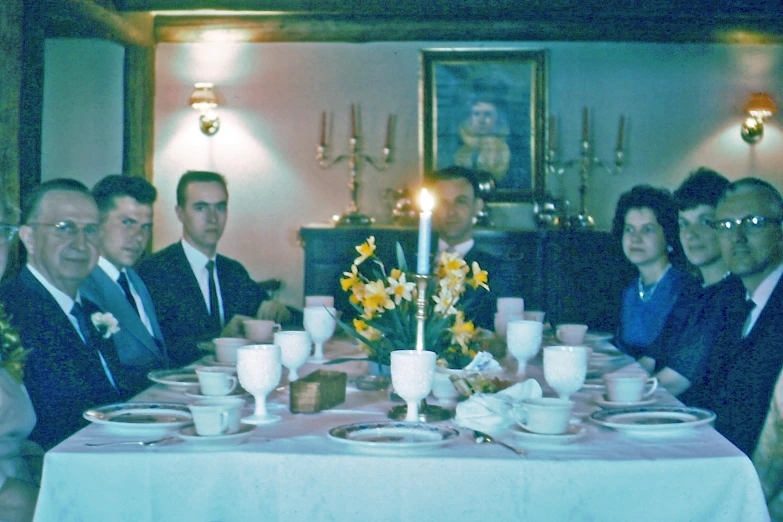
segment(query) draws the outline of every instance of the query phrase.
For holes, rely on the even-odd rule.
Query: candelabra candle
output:
[[[583,111],[582,134],[582,141],[585,142],[589,141],[589,127],[588,108],[584,106]]]
[[[624,133],[625,121],[625,116],[621,114],[619,122],[618,137],[617,146],[617,150],[621,151],[623,148]]]
[[[420,197],[420,207],[421,209],[418,242],[417,263],[417,273],[421,275],[425,275],[429,274],[429,264],[432,211],[434,204],[434,200],[426,189],[422,189]]]
[[[556,138],[555,119],[555,115],[550,115],[549,125],[548,140],[548,148],[553,151],[556,150]]]

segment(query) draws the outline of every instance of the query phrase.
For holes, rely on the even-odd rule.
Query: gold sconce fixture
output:
[[[195,83],[194,90],[190,97],[189,103],[194,109],[200,113],[199,120],[201,132],[208,136],[212,136],[217,133],[220,127],[220,120],[215,111],[219,104],[214,91],[214,85],[211,83]]]
[[[754,144],[758,142],[763,138],[764,128],[764,120],[777,112],[776,106],[771,97],[768,93],[754,93],[746,105],[745,110],[748,116],[742,125],[741,136],[744,141],[750,144]]]

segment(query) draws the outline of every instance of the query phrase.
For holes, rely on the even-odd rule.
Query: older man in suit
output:
[[[168,358],[162,334],[150,294],[140,277],[132,268],[143,254],[150,240],[152,228],[153,204],[157,196],[157,190],[144,179],[130,176],[112,175],[104,178],[93,187],[92,194],[96,201],[101,216],[100,233],[100,256],[96,267],[80,288],[82,295],[98,305],[102,309],[113,314],[119,322],[120,330],[113,338],[121,362],[130,380],[129,385],[136,391],[141,391],[149,385],[146,376],[149,370],[168,367]]]
[[[176,366],[190,363],[201,355],[196,346],[199,342],[222,336],[243,337],[242,320],[254,317],[273,319],[280,323],[291,318],[285,305],[265,300],[264,291],[240,263],[217,253],[217,245],[226,226],[228,214],[228,194],[226,182],[222,175],[205,171],[189,171],[182,176],[178,184],[176,214],[183,227],[183,239],[144,259],[137,268],[152,296],[172,363]]]
[[[681,397],[686,403],[705,407],[717,412],[716,428],[746,454],[751,455],[755,449],[767,413],[776,380],[783,366],[783,287],[781,280],[783,273],[783,199],[770,184],[756,178],[745,178],[730,184],[716,207],[714,226],[718,232],[722,255],[731,272],[740,277],[747,293],[747,305],[745,313],[723,325],[722,332],[709,357],[705,376]]]
[[[23,344],[30,352],[25,368],[25,382],[39,421],[29,438],[49,449],[86,424],[82,417],[83,411],[89,407],[125,399],[129,396],[124,386],[124,375],[114,344],[107,338],[114,330],[96,314],[99,307],[80,296],[79,288],[95,266],[98,258],[99,214],[94,200],[86,187],[76,180],[58,179],[46,182],[35,189],[23,203],[19,234],[28,254],[28,263],[19,276],[0,288],[0,302],[4,302],[13,324],[19,329]]]

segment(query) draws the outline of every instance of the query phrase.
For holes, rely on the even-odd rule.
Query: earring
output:
[[[671,245],[667,245],[667,251],[670,253],[672,253],[674,249]]]

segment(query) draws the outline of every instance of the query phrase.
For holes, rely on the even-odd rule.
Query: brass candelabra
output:
[[[362,148],[361,137],[357,131],[358,127],[355,106],[351,104],[351,135],[348,142],[348,152],[337,156],[333,159],[329,157],[329,146],[326,140],[326,112],[322,113],[320,142],[317,148],[316,160],[321,169],[328,169],[337,164],[347,162],[350,174],[348,185],[351,200],[346,210],[336,221],[337,226],[366,226],[371,224],[374,219],[360,212],[358,204],[359,184],[359,173],[364,164],[369,164],[378,171],[385,171],[393,161],[392,135],[394,122],[390,114],[388,119],[386,140],[380,158],[373,157],[364,153]]]

